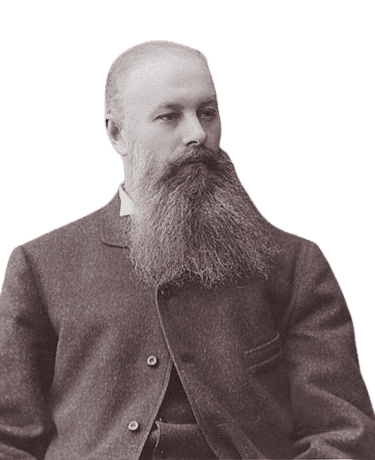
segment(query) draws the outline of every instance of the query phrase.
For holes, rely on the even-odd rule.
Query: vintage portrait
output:
[[[369,154],[374,147],[369,121],[375,65],[366,55],[373,50],[372,9],[334,2],[325,9],[294,2],[245,7],[245,1],[236,11],[219,8],[220,24],[212,17],[216,4],[209,1],[201,13],[188,11],[182,25],[178,7],[167,0],[162,8],[150,3],[126,8],[115,0],[111,8],[36,5],[50,20],[39,21],[39,30],[24,19],[18,28],[29,33],[29,41],[15,42],[4,55],[9,73],[2,76],[6,114],[3,158],[0,165],[3,209],[1,254],[0,335],[0,459],[50,460],[349,459],[375,458],[374,378],[371,363],[373,303],[372,296],[372,175]],[[225,37],[228,15],[238,20],[229,37]],[[10,25],[19,17],[15,8],[9,8]],[[89,12],[92,23],[82,25]]]

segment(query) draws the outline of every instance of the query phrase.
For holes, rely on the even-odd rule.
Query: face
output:
[[[167,56],[153,60],[149,59],[139,64],[127,76],[123,91],[124,109],[124,125],[121,131],[121,140],[124,144],[137,143],[141,149],[151,156],[151,163],[153,168],[161,168],[170,161],[177,159],[187,147],[199,144],[204,145],[217,152],[220,146],[221,126],[215,90],[210,74],[205,64],[198,57],[186,55],[180,56]],[[132,160],[128,154],[124,158],[125,176],[132,165]]]

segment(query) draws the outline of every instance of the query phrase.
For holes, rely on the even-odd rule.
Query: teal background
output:
[[[0,276],[2,280],[10,252],[16,246],[89,213],[108,202],[122,180],[122,165],[106,136],[103,123],[104,87],[107,72],[112,62],[123,50],[140,42],[156,39],[176,41],[198,48],[207,56],[217,89],[223,126],[222,146],[232,157],[241,180],[261,212],[276,226],[314,241],[320,246],[330,263],[344,293],[353,317],[362,371],[374,402],[375,398],[375,373],[373,363],[374,334],[373,329],[375,303],[373,292],[375,249],[374,197],[375,109],[375,4],[370,1],[242,1],[220,2],[207,0],[195,1],[61,1],[21,0],[2,4],[0,11],[1,70],[0,75],[0,203],[1,209]]]

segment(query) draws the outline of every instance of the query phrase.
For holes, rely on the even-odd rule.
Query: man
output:
[[[316,245],[272,227],[257,210],[239,182],[229,157],[220,149],[221,128],[215,89],[205,58],[196,50],[168,42],[151,42],[129,49],[114,62],[108,77],[106,91],[106,128],[112,144],[124,161],[125,181],[109,205],[89,216],[17,248],[9,261],[0,302],[1,326],[0,459],[190,459],[373,458],[375,450],[375,424],[371,404],[359,370],[351,318],[331,269]]]

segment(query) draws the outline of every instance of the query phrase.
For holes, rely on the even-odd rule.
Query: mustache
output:
[[[205,166],[207,170],[215,175],[225,179],[228,174],[228,168],[232,170],[232,163],[230,160],[222,150],[216,152],[208,147],[199,144],[198,146],[190,147],[184,150],[179,157],[171,161],[167,164],[164,172],[159,182],[166,183],[183,175],[186,177],[184,173],[186,167],[193,165],[201,165]]]

